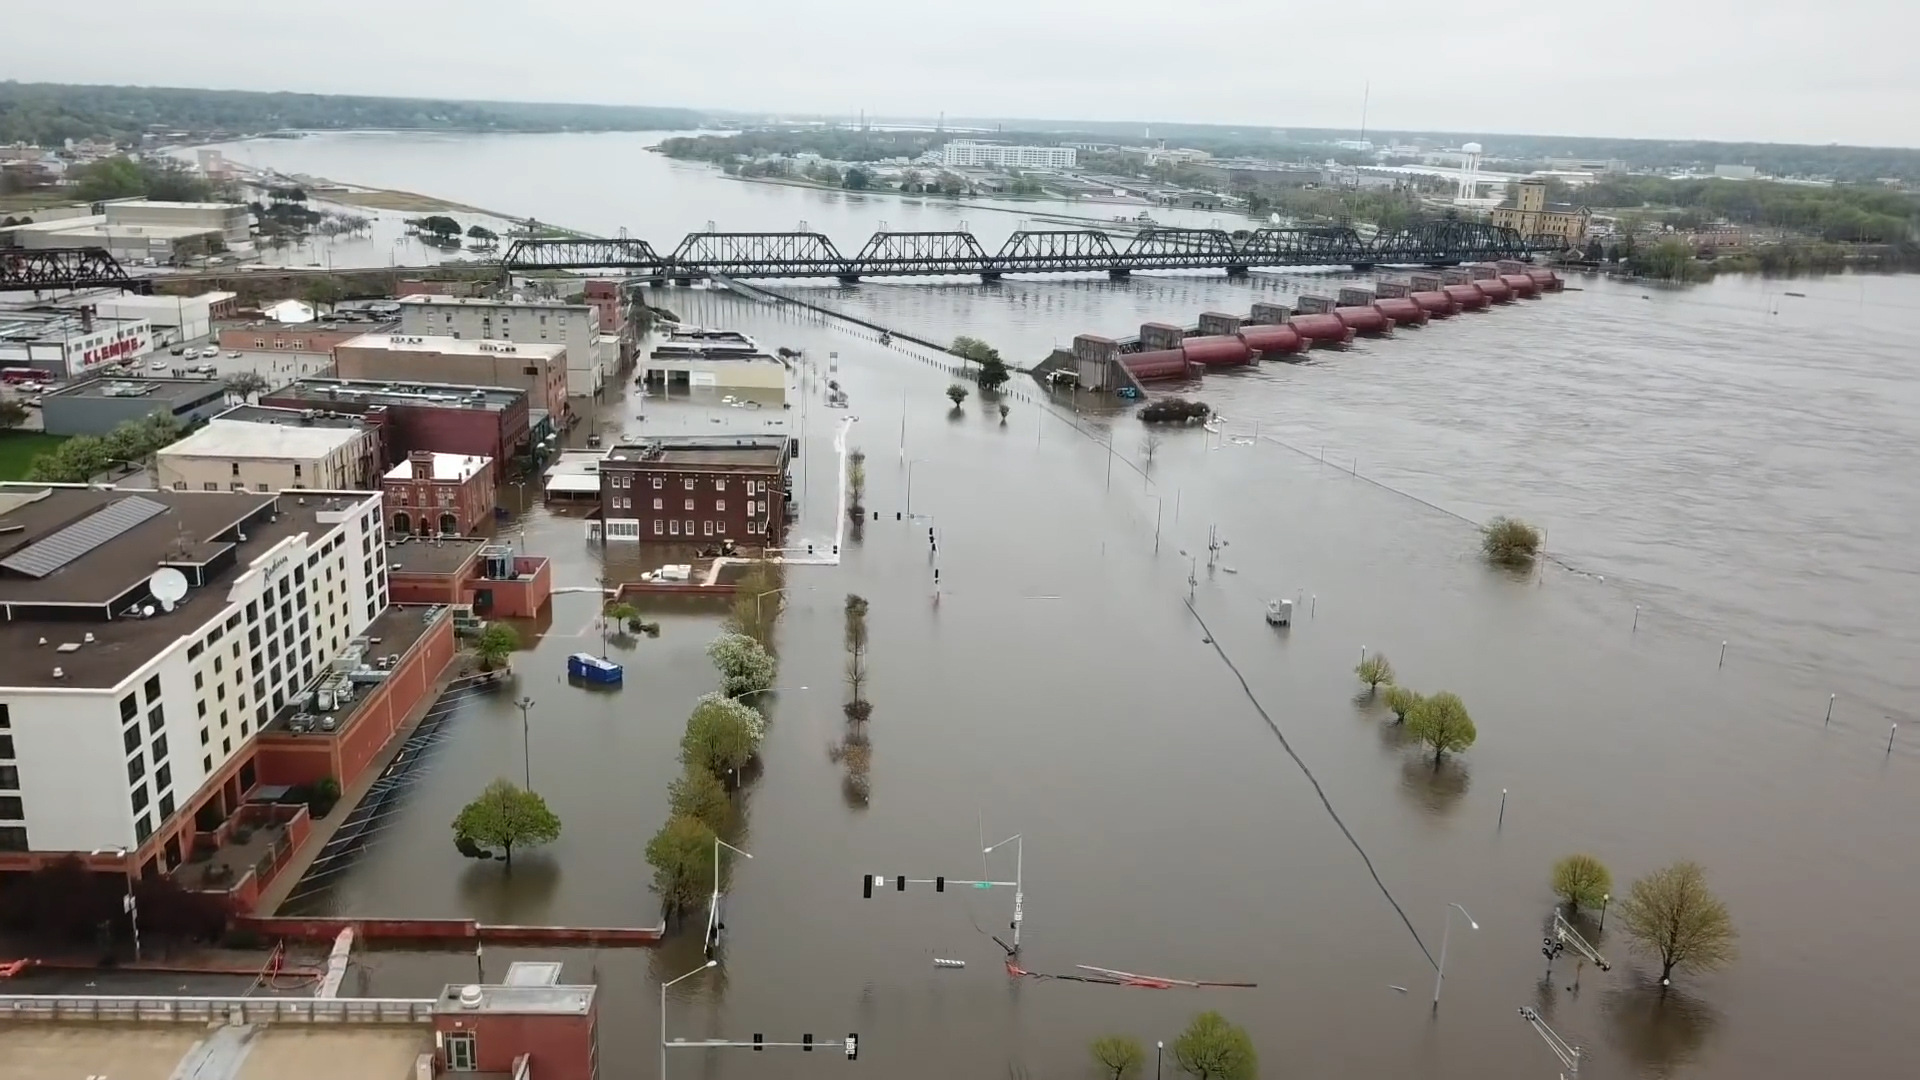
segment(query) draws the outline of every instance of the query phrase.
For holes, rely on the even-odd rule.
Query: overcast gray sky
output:
[[[1356,0],[946,0],[557,0],[338,0],[320,5],[227,0],[92,0],[76,6],[33,0],[0,0],[0,78],[390,95],[670,105],[757,111],[989,116],[1332,127],[1358,126],[1364,85],[1371,79],[1370,128],[1920,146],[1920,69],[1909,53],[1920,27],[1920,0]]]

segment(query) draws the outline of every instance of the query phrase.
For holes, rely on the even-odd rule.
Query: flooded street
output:
[[[675,987],[668,1032],[690,1039],[861,1035],[863,1060],[676,1050],[676,1076],[824,1076],[873,1067],[939,1077],[1079,1074],[1088,1039],[1114,1031],[1170,1040],[1196,1011],[1214,1007],[1251,1029],[1270,1076],[1552,1077],[1557,1063],[1515,1012],[1528,1004],[1586,1054],[1583,1077],[1898,1075],[1898,1026],[1917,1001],[1904,976],[1920,882],[1911,857],[1920,753],[1909,707],[1920,687],[1920,583],[1909,541],[1920,512],[1920,382],[1904,324],[1920,304],[1920,279],[1839,277],[1790,283],[1735,278],[1674,293],[1574,278],[1583,289],[1207,381],[1193,392],[1228,417],[1227,436],[1168,431],[1147,473],[1137,419],[1042,407],[1032,380],[1016,379],[1005,424],[975,396],[949,410],[945,372],[802,312],[695,289],[656,294],[683,318],[798,349],[851,393],[848,413],[823,409],[818,382],[785,421],[803,440],[801,541],[833,535],[836,425],[848,414],[867,460],[869,521],[837,567],[793,567],[777,645],[783,691],[744,810],[724,965]],[[720,609],[660,607],[661,637],[614,644],[628,681],[615,695],[566,686],[565,654],[601,647],[592,594],[570,592],[515,667],[531,697],[531,777],[566,824],[561,842],[504,873],[456,854],[448,823],[486,780],[523,772],[521,717],[503,695],[453,722],[399,824],[369,852],[327,904],[364,915],[467,915],[498,922],[652,923],[643,846],[663,819],[684,716],[716,681],[702,653]],[[1328,287],[1330,279],[1257,275],[1249,284],[1209,278],[805,289],[806,298],[928,337],[980,336],[1023,365],[1082,332],[1113,333]],[[1721,975],[1680,978],[1663,1001],[1614,921],[1593,936],[1614,970],[1542,960],[1552,861],[1575,850],[1595,853],[1625,882],[1677,858],[1700,860],[1741,930],[1741,957]],[[448,183],[400,171],[419,151],[284,166],[653,238],[714,216],[722,228],[791,227],[794,221],[725,219],[762,187],[718,181],[654,192],[603,171],[474,171],[477,139],[447,152]],[[572,953],[568,974],[602,981],[601,1051],[611,1077],[652,1075],[657,985],[701,963],[696,933],[653,951]],[[1011,848],[981,866],[981,821],[989,841],[1024,834],[1024,967],[1069,974],[1077,963],[1260,987],[1157,992],[1005,977],[997,944],[1012,911],[1004,890],[860,894],[860,875],[1004,877]],[[1404,684],[1462,695],[1481,732],[1474,748],[1434,770],[1352,677],[1362,648],[1389,653]],[[872,805],[850,808],[826,748],[842,729],[841,599],[854,591],[871,600]],[[535,507],[503,531],[556,561],[556,587],[595,587],[602,570],[579,520]],[[1505,511],[1546,525],[1552,558],[1537,576],[1488,569],[1472,523]],[[371,955],[361,992],[425,993],[473,971],[472,956]],[[601,407],[601,431],[686,428],[700,413],[615,398]],[[1446,907],[1456,902],[1480,924],[1452,926],[1440,1009],[1429,1008]],[[903,521],[910,461],[913,512],[934,517],[942,589],[936,605],[924,525]],[[840,242],[908,212],[870,207],[826,230]],[[1261,617],[1272,596],[1303,598],[1293,629],[1275,632]],[[778,188],[821,228],[838,197]],[[1210,573],[1205,547],[1211,528],[1230,543]],[[311,158],[332,139],[284,144]]]

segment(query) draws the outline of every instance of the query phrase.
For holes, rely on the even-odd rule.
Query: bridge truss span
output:
[[[0,292],[51,291],[107,287],[143,293],[151,292],[151,282],[131,278],[117,261],[105,248],[97,247],[42,249],[0,249]]]
[[[816,232],[760,233],[699,232],[687,235],[668,256],[639,240],[525,239],[514,242],[502,260],[502,270],[601,269],[625,271],[629,276],[684,280],[720,275],[729,278],[835,278],[850,282],[869,277],[977,275],[989,281],[1010,274],[1108,273],[1119,277],[1135,271],[1215,269],[1238,275],[1256,267],[1371,267],[1379,265],[1438,265],[1531,258],[1557,248],[1482,222],[1445,218],[1411,224],[1367,240],[1345,225],[1263,228],[1239,234],[1217,229],[1148,228],[1119,243],[1114,235],[1097,229],[1016,231],[992,254],[969,231],[877,232],[849,259],[824,235]]]

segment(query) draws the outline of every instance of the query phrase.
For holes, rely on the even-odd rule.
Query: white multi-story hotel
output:
[[[388,590],[379,493],[310,491],[269,494],[0,484],[0,755],[0,870],[32,868],[51,854],[125,848],[127,869],[170,870],[190,854],[195,814],[227,787],[236,793],[252,786],[250,742],[386,608]]]
[[[1066,146],[1041,146],[976,142],[972,140],[951,140],[942,147],[942,163],[949,166],[981,167],[986,166],[1055,169],[1068,169],[1076,166],[1077,150]]]

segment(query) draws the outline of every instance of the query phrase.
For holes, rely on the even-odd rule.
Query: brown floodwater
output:
[[[1920,305],[1915,278],[1835,278],[1791,285],[1742,279],[1674,293],[1606,283],[1289,364],[1211,378],[1196,392],[1228,417],[1226,437],[1168,431],[1146,476],[1137,420],[1043,408],[1022,379],[1005,423],[974,399],[950,411],[942,371],[814,318],[701,290],[662,294],[684,317],[804,350],[852,392],[851,411],[795,407],[786,425],[805,436],[802,541],[834,533],[833,430],[847,414],[867,459],[869,521],[838,567],[794,567],[778,640],[783,685],[757,779],[745,792],[724,965],[674,987],[668,1030],[685,1039],[862,1035],[862,1060],[675,1050],[676,1076],[838,1076],[851,1067],[953,1077],[1080,1070],[1087,1040],[1110,1031],[1170,1040],[1196,1011],[1217,1008],[1252,1031],[1270,1075],[1555,1076],[1558,1064],[1515,1012],[1528,1004],[1586,1054],[1585,1077],[1899,1075],[1897,1023],[1917,1002],[1904,974],[1920,880],[1912,859],[1920,749],[1905,706],[1920,688],[1912,527],[1920,512],[1920,399],[1905,322]],[[457,856],[448,823],[486,779],[523,772],[520,714],[500,698],[460,715],[398,820],[323,904],[355,914],[470,915],[502,922],[649,923],[656,917],[641,849],[663,817],[684,715],[715,682],[702,651],[723,613],[694,604],[661,605],[662,635],[612,646],[628,677],[617,694],[568,687],[563,657],[600,647],[593,596],[561,593],[517,670],[532,710],[532,777],[566,823],[561,842],[504,872]],[[1284,294],[1301,279],[1174,279],[970,287],[863,286],[808,295],[934,339],[967,331],[1026,361],[1086,329],[1106,333]],[[1613,971],[1542,959],[1552,860],[1574,850],[1596,853],[1625,881],[1677,858],[1700,860],[1742,930],[1741,957],[1721,974],[1683,977],[1663,998],[1612,922],[1596,938]],[[861,874],[979,877],[982,820],[990,841],[1025,834],[1024,965],[1063,974],[1082,964],[1260,987],[1156,991],[1006,978],[998,963],[1011,897],[967,890],[861,896]],[[614,1077],[654,1073],[658,983],[699,966],[698,934],[651,951],[566,953],[569,975],[602,983],[602,1056]],[[1479,744],[1436,770],[1402,740],[1351,675],[1362,648],[1386,652],[1408,686],[1461,693],[1479,726]],[[841,598],[852,591],[871,599],[872,803],[850,807],[826,748],[841,730]],[[1504,511],[1545,524],[1553,557],[1540,574],[1515,576],[1483,565],[1470,522]],[[533,508],[506,531],[556,560],[556,585],[592,587],[602,574],[579,520]],[[360,993],[417,994],[472,973],[472,957],[373,953],[356,977]],[[619,398],[602,410],[602,425],[716,431],[712,402],[665,407]],[[914,512],[934,515],[942,589],[936,605],[924,526],[892,520],[905,506],[909,460]],[[1445,912],[1455,902],[1480,924],[1453,922],[1441,1008],[1429,1007]],[[1385,893],[1259,710],[1288,740],[1377,871]],[[1302,598],[1291,632],[1263,623],[1267,598]],[[1204,549],[1212,529],[1228,542],[1212,572]],[[992,875],[1012,873],[1011,846],[993,855]]]

